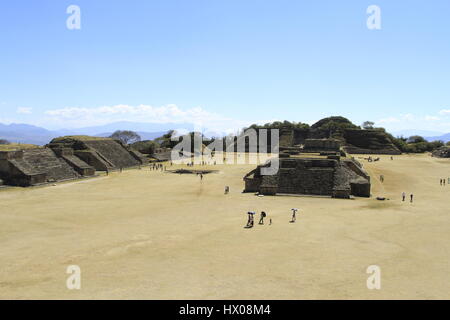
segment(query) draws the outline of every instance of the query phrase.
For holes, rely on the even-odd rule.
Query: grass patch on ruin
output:
[[[28,149],[32,149],[41,148],[41,147],[36,145],[30,144],[10,144],[6,145],[0,145],[0,151],[14,151]]]
[[[76,135],[74,136],[66,136],[58,138],[53,139],[53,142],[64,142],[64,141],[69,139],[83,141],[88,141],[99,140],[97,141],[111,140],[111,138],[101,137],[97,137],[82,135]]]

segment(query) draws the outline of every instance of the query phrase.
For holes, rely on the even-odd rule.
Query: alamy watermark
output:
[[[371,5],[367,8],[366,12],[369,16],[366,23],[368,29],[371,30],[381,30],[381,10],[379,6],[375,5]]]
[[[370,274],[370,275],[367,279],[366,284],[368,289],[371,290],[375,290],[373,289],[380,290],[381,288],[381,268],[376,265],[372,265],[367,268],[366,273]]]
[[[274,175],[278,172],[279,166],[279,129],[256,129],[250,128],[237,135],[230,135],[220,138],[215,139],[206,146],[204,143],[204,137],[200,130],[196,130],[194,134],[179,135],[175,133],[170,137],[172,141],[178,142],[171,152],[171,160],[177,163],[191,163],[198,164],[214,162],[216,164],[258,164],[266,161],[266,165],[261,168],[261,175]]]
[[[80,290],[81,288],[81,268],[77,265],[71,265],[67,267],[66,272],[66,273],[71,275],[66,279],[66,287],[70,290]]]
[[[69,30],[80,30],[81,28],[81,10],[79,6],[77,5],[71,5],[66,9],[66,13],[70,15],[67,19],[66,21],[66,25]]]

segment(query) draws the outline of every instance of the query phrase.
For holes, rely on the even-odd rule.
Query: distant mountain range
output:
[[[171,123],[162,124],[154,123],[118,122],[100,126],[66,130],[54,130],[54,131],[31,125],[25,124],[0,124],[0,139],[5,139],[11,142],[16,143],[43,145],[47,144],[53,139],[57,137],[71,135],[86,135],[104,137],[110,136],[115,130],[131,130],[136,132],[141,136],[142,140],[152,140],[159,137],[173,129],[193,131],[194,125],[186,123],[181,124]]]
[[[450,141],[450,133],[445,133],[434,131],[418,130],[410,129],[412,130],[407,130],[392,132],[390,133],[395,137],[402,137],[400,136],[407,138],[416,135],[424,137],[427,141],[433,141],[440,140],[446,142]]]
[[[440,140],[444,142],[449,142],[450,140],[450,133],[445,134],[440,136],[429,137],[425,137],[425,139],[429,141],[433,141]]]
[[[408,129],[410,130],[406,130],[390,132],[394,137],[398,137],[402,136],[404,137],[408,137],[412,136],[417,135],[424,137],[439,136],[445,134],[442,132],[434,131],[422,130]]]
[[[142,140],[152,140],[161,136],[169,131],[174,129],[192,131],[194,130],[194,125],[187,123],[163,123],[165,124],[153,123],[125,122],[117,122],[106,125],[66,130],[48,130],[44,128],[26,124],[14,124],[6,125],[0,123],[0,139],[5,139],[11,142],[41,145],[49,143],[53,138],[70,135],[86,135],[103,137],[107,137],[117,130],[131,130],[136,132],[141,136]],[[422,136],[429,141],[441,140],[445,142],[450,141],[450,133],[445,134],[440,132],[419,130],[404,130],[390,133],[396,137],[400,136],[407,137],[418,135]]]

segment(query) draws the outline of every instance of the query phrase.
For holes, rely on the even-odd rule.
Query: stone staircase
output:
[[[39,149],[25,150],[23,156],[23,160],[26,164],[30,170],[34,170],[36,172],[45,172],[47,176],[47,182],[60,181],[74,179],[81,177],[71,166],[62,159],[57,157],[55,153],[51,149],[47,148]]]

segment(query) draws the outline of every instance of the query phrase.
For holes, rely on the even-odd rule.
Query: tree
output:
[[[416,143],[427,142],[422,136],[414,135],[416,136],[411,136],[409,137],[407,142],[410,143]]]
[[[135,132],[133,131],[129,131],[125,130],[123,131],[120,130],[115,131],[110,137],[111,138],[118,140],[125,144],[129,144],[141,141],[141,137]]]
[[[177,140],[172,141],[172,137],[176,135],[176,134],[175,130],[169,130],[167,133],[160,137],[154,140],[156,142],[163,148],[172,148],[179,143],[178,142]]]
[[[157,142],[150,140],[147,140],[143,141],[139,141],[132,144],[131,145],[132,148],[144,154],[154,154],[157,148],[159,148],[159,144]]]
[[[371,129],[373,129],[375,123],[371,121],[366,121],[362,123],[362,128],[366,130]]]
[[[8,140],[4,139],[0,139],[0,145],[9,145],[10,143]]]
[[[342,129],[350,128],[358,129],[359,127],[353,124],[351,121],[344,117],[340,116],[331,116],[333,117],[328,117],[320,120],[311,126],[311,128],[316,129],[331,129],[329,128]]]

